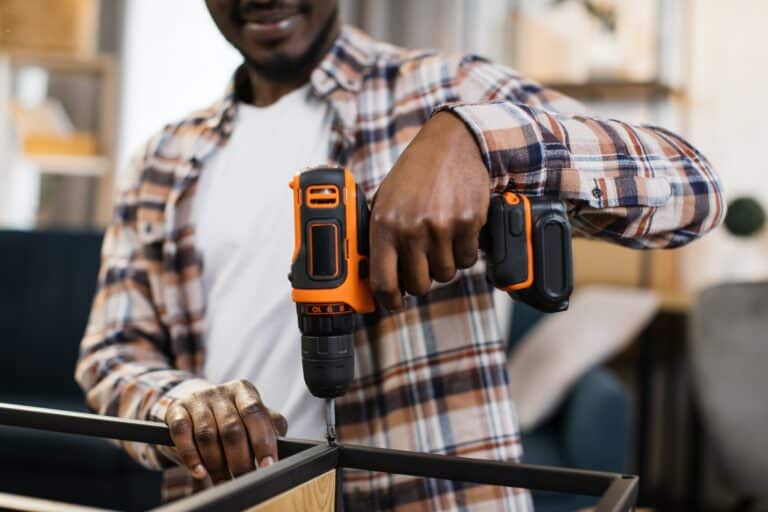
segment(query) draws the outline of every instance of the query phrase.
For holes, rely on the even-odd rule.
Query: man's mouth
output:
[[[260,32],[285,31],[296,25],[301,15],[306,14],[309,9],[309,3],[301,1],[288,2],[277,0],[265,4],[246,0],[239,2],[235,15],[238,20],[249,28]]]
[[[287,4],[283,2],[271,2],[265,6],[254,2],[245,1],[240,3],[235,14],[236,18],[252,36],[264,41],[277,40],[288,36],[298,25],[307,8],[306,4]]]
[[[244,22],[262,25],[275,25],[285,21],[295,16],[297,16],[302,13],[298,7],[281,7],[279,8],[271,8],[267,9],[255,8],[246,8],[240,10],[240,17]]]

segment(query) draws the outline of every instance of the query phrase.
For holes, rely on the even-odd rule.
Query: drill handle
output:
[[[509,293],[514,298],[546,313],[567,310],[573,287],[571,229],[565,205],[562,201],[540,198],[532,198],[512,193],[493,196],[490,203],[487,222],[481,233],[480,244],[487,257],[488,275],[494,286]]]

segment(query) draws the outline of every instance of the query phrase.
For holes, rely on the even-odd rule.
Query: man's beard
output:
[[[338,9],[336,6],[319,32],[306,51],[298,57],[290,57],[283,54],[277,53],[267,61],[257,62],[250,59],[244,53],[243,56],[248,67],[270,81],[277,82],[288,82],[303,78],[309,74],[314,66],[320,61],[329,46],[338,15]]]

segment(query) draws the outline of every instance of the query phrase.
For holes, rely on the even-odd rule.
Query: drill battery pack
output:
[[[555,312],[567,310],[573,287],[571,229],[565,205],[562,201],[543,198],[532,198],[524,195],[507,192],[491,198],[487,222],[481,233],[480,244],[486,255],[488,276],[494,286],[509,293],[512,298],[545,312]]]

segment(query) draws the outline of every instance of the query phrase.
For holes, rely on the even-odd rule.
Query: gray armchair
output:
[[[547,419],[532,429],[522,433],[522,439],[525,463],[619,472],[626,470],[630,436],[630,417],[631,407],[629,393],[613,374],[603,366],[596,366],[588,370],[572,385],[561,403]],[[532,493],[537,512],[564,512],[594,506],[597,499],[583,496],[537,491]],[[513,351],[525,334],[546,315],[523,304],[514,304],[508,350]]]
[[[691,318],[690,354],[692,386],[706,438],[715,456],[718,473],[731,488],[741,504],[742,509],[748,509],[759,500],[768,498],[768,443],[765,438],[768,421],[768,288],[768,281],[724,284],[710,288],[700,294]]]

